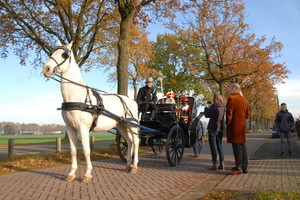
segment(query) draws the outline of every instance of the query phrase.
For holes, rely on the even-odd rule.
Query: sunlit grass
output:
[[[259,191],[255,192],[235,191],[215,190],[202,197],[201,200],[239,200],[243,199],[248,200],[294,200],[300,200],[300,193],[298,192],[290,191],[292,192],[274,191]]]
[[[71,164],[71,156],[69,151],[62,151],[58,153],[54,152],[39,154],[17,156],[10,158],[0,158],[0,175],[25,171],[34,170],[59,166],[69,164]],[[113,145],[100,148],[96,148],[91,154],[91,159],[92,161],[110,158],[119,157],[117,152],[116,145]],[[85,162],[85,158],[83,154],[83,150],[78,150],[77,155],[78,163]],[[140,147],[139,150],[140,153],[147,152],[151,151],[150,147]]]

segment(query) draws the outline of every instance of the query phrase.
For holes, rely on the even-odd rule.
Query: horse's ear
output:
[[[62,46],[62,45],[59,39],[58,42],[57,46]]]
[[[71,49],[73,42],[72,40],[67,46],[68,49]]]

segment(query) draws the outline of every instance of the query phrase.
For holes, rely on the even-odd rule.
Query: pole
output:
[[[164,97],[163,99],[164,95],[163,84],[163,75],[161,71],[159,73],[161,77],[160,77],[161,91],[163,96],[162,97],[162,103],[164,103]]]
[[[61,152],[61,137],[57,137],[56,140],[56,153]]]
[[[8,142],[8,157],[11,158],[15,156],[14,147],[15,149],[15,143],[14,139],[9,139]]]
[[[92,152],[94,151],[95,147],[95,136],[91,136],[90,144],[90,148]]]

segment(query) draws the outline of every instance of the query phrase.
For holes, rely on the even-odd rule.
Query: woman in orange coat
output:
[[[233,151],[235,160],[235,166],[229,174],[232,175],[244,173],[247,173],[248,163],[248,158],[247,151],[245,143],[246,143],[246,121],[249,117],[248,103],[246,99],[242,95],[240,86],[235,83],[230,86],[229,91],[230,95],[227,101],[226,110],[226,123],[227,127],[226,128],[227,142],[232,144]]]

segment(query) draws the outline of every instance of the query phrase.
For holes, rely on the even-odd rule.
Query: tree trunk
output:
[[[137,97],[138,90],[137,85],[137,79],[133,79],[133,83],[134,93],[134,98],[136,101]]]
[[[224,82],[220,82],[218,83],[219,87],[219,91],[222,96],[224,96]],[[224,98],[224,100],[225,100],[225,99]]]
[[[132,22],[135,11],[128,12],[128,10],[123,10],[127,8],[119,8],[119,10],[121,14],[120,33],[119,37],[118,48],[119,53],[118,56],[117,68],[118,82],[118,94],[127,95],[128,93],[128,69],[129,57],[128,53],[129,41],[130,26]]]

